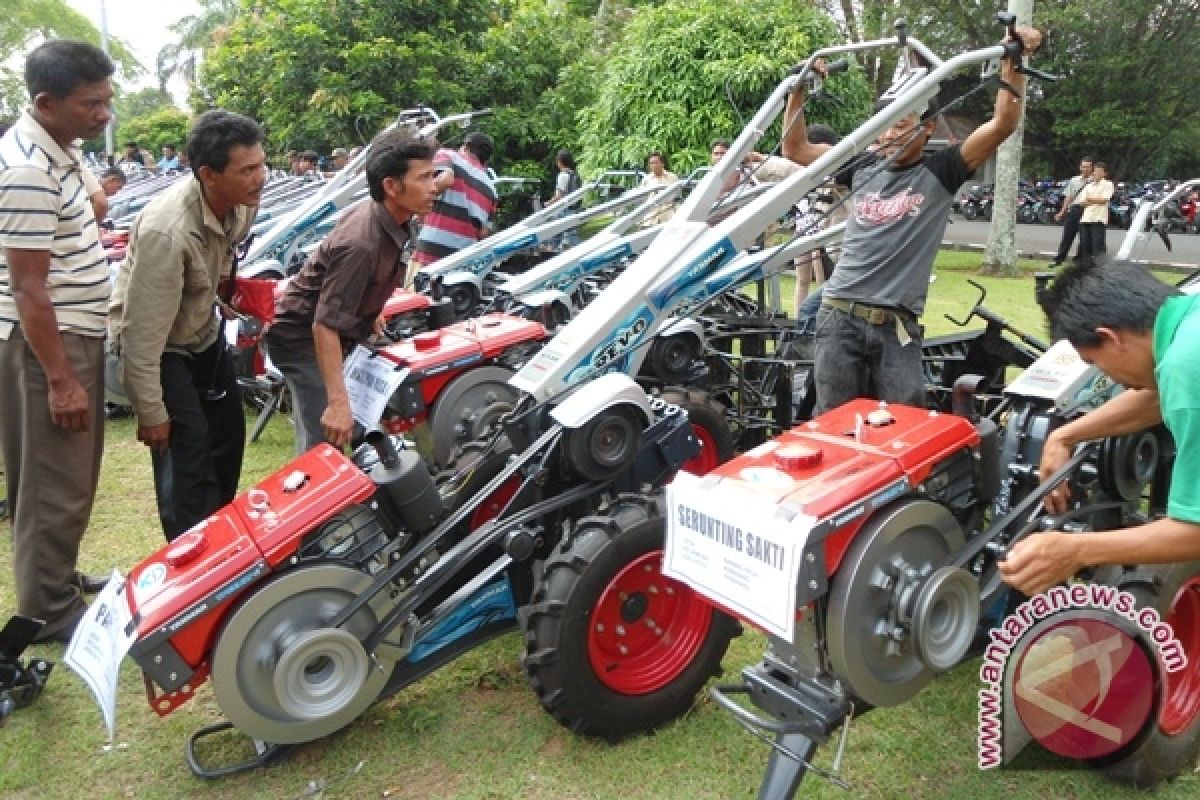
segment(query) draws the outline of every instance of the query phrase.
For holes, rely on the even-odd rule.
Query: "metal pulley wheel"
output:
[[[296,568],[267,581],[238,606],[225,622],[212,655],[212,681],[218,705],[234,727],[254,739],[275,744],[290,744],[311,741],[333,733],[357,718],[376,700],[391,674],[395,658],[384,649],[368,654],[361,645],[382,614],[376,603],[369,604],[338,628],[329,625],[371,583],[370,576],[348,567],[328,563]]]
[[[440,467],[445,466],[457,448],[480,438],[505,414],[512,410],[520,393],[507,383],[514,373],[510,369],[494,366],[481,366],[464,372],[446,385],[435,402],[429,416],[432,451],[435,464]]]
[[[964,630],[973,634],[978,618],[977,605],[973,621],[969,608],[961,606],[961,582],[952,576],[937,577],[934,584],[944,582],[944,591],[921,592],[950,554],[963,548],[962,528],[945,506],[926,500],[910,498],[877,511],[862,525],[831,582],[826,620],[828,650],[833,671],[857,697],[876,707],[897,705],[913,697],[936,673],[924,660],[948,647],[957,647]],[[916,635],[921,635],[924,647],[917,647]]]

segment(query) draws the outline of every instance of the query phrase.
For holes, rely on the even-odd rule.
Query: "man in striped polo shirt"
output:
[[[0,141],[0,443],[3,447],[12,517],[15,583],[19,613],[46,621],[38,640],[67,641],[86,607],[81,590],[99,588],[76,573],[76,560],[95,496],[103,447],[103,351],[109,290],[107,264],[82,171],[77,140],[98,136],[111,118],[113,64],[101,50],[82,42],[52,40],[36,48],[26,60],[25,79],[32,105]]]
[[[467,135],[461,148],[456,151],[446,148],[439,149],[433,161],[440,171],[435,185],[441,194],[432,211],[424,216],[409,275],[409,284],[418,270],[475,243],[486,235],[489,221],[496,209],[497,193],[486,167],[494,151],[494,142],[486,134],[475,132]]]

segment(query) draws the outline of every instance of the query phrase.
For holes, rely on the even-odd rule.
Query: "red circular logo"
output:
[[[1034,633],[1013,671],[1011,686],[1013,703],[1023,726],[1035,740],[1052,752],[1070,758],[1093,759],[1111,755],[1135,739],[1154,715],[1157,687],[1155,666],[1141,641],[1110,622],[1088,618],[1065,619]]]

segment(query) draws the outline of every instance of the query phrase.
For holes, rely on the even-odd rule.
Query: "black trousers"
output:
[[[1061,263],[1066,261],[1071,247],[1079,230],[1083,210],[1083,206],[1077,205],[1070,205],[1064,219],[1062,237],[1055,261]]]
[[[1106,225],[1102,223],[1082,223],[1080,227],[1080,245],[1078,253],[1081,256],[1094,256],[1106,253]]]
[[[223,339],[219,339],[214,345],[198,355],[164,353],[161,360],[161,379],[164,403],[172,421],[167,452],[153,454],[153,467],[159,516],[167,540],[171,541],[232,500],[236,493],[240,477],[245,436],[245,419],[232,358]]]

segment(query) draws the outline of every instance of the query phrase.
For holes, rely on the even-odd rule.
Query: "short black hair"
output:
[[[710,146],[710,150],[715,149],[720,146],[724,147],[727,149],[731,147],[731,141],[726,138],[718,138],[713,140]]]
[[[1038,301],[1047,316],[1049,332],[1054,339],[1064,338],[1073,345],[1087,347],[1098,346],[1102,340],[1095,330],[1100,327],[1142,333],[1152,332],[1157,314],[1167,298],[1181,294],[1179,289],[1159,280],[1143,267],[1128,261],[1098,261],[1091,258],[1080,258],[1062,271],[1054,282],[1038,295]]]
[[[230,148],[236,146],[252,146],[263,143],[265,137],[262,128],[253,120],[237,113],[221,110],[210,110],[200,115],[191,128],[186,145],[188,159],[194,175],[198,177],[200,168],[207,166],[219,173],[228,166]]]
[[[574,158],[570,151],[564,149],[557,151],[556,160],[564,166],[572,170],[576,168],[576,163]]]
[[[297,157],[299,160],[303,160],[311,162],[315,164],[319,161],[320,157],[316,151],[312,150],[305,150],[298,153]]]
[[[404,131],[397,130],[379,135],[371,144],[367,157],[365,169],[370,196],[376,202],[383,202],[385,195],[383,184],[384,179],[389,177],[401,180],[407,175],[412,161],[432,161],[437,151],[437,145],[429,140],[416,137]]]
[[[807,126],[807,138],[810,143],[836,145],[840,140],[840,136],[831,126],[820,123],[816,123]]]
[[[177,150],[177,148],[176,144],[169,142],[162,145],[163,148],[169,148],[173,150]]]
[[[493,139],[489,135],[479,132],[471,132],[464,138],[463,147],[473,154],[482,164],[487,165],[494,153],[495,148]]]
[[[117,178],[121,181],[122,185],[127,182],[127,176],[121,168],[113,166],[114,167],[109,167],[102,172],[100,176],[101,179],[110,177]]]
[[[128,148],[132,147],[135,148],[139,148],[138,142],[134,141],[128,141],[124,143],[123,147]]]
[[[669,169],[669,163],[665,155],[659,151],[651,151],[646,157],[646,162],[648,167],[650,159],[656,157],[660,159],[665,169]]]
[[[112,61],[102,50],[86,42],[61,39],[46,41],[31,52],[25,62],[24,77],[31,101],[43,92],[59,99],[67,97],[82,85],[96,83],[110,78],[115,73],[115,66]]]

